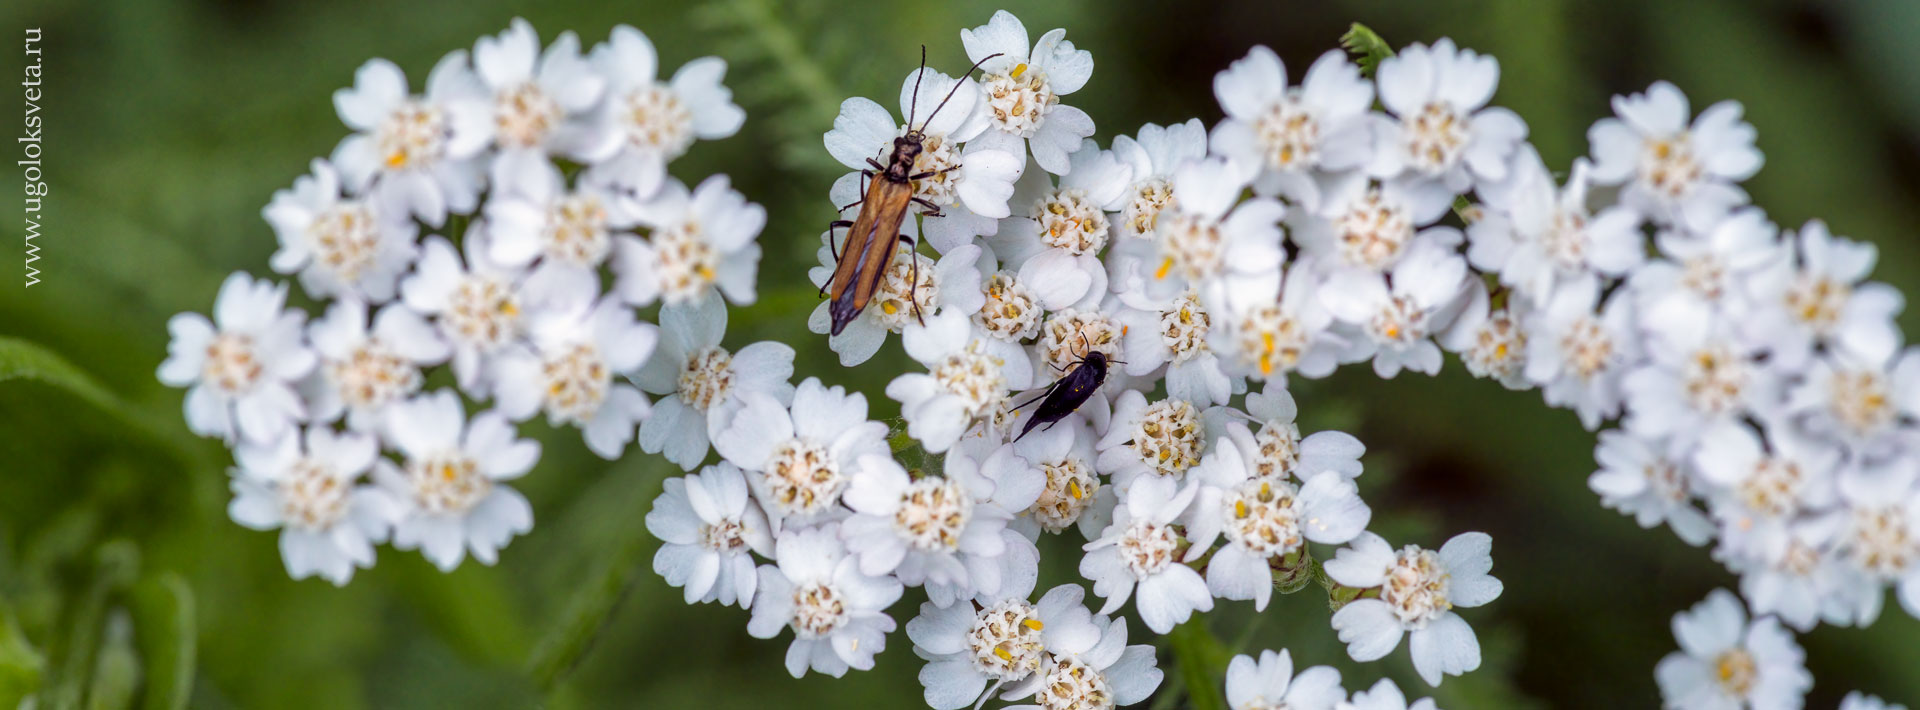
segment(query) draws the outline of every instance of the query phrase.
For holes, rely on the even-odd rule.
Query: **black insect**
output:
[[[1037,425],[1045,423],[1047,429],[1079,408],[1094,394],[1105,381],[1109,364],[1125,364],[1125,361],[1109,361],[1103,352],[1092,350],[1084,333],[1080,333],[1085,354],[1065,367],[1053,366],[1063,372],[1062,376],[1038,395],[1015,407],[1016,411],[1034,402],[1044,399],[1014,441],[1021,439]]]

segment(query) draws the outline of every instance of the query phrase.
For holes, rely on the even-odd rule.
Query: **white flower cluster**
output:
[[[1342,686],[1338,670],[1328,666],[1309,667],[1295,674],[1290,653],[1284,649],[1279,652],[1263,651],[1257,659],[1246,655],[1235,656],[1229,663],[1226,674],[1226,702],[1231,710],[1266,710],[1283,708],[1287,710],[1438,710],[1433,700],[1422,698],[1410,704],[1401,690],[1389,679],[1382,679],[1369,689],[1348,694]]]
[[[563,33],[544,49],[531,25],[516,19],[507,31],[445,56],[428,75],[424,94],[411,94],[400,68],[377,58],[358,69],[353,87],[335,92],[334,106],[353,134],[262,210],[280,240],[270,265],[325,306],[315,320],[286,304],[287,286],[236,272],[221,287],[211,318],[185,312],[169,321],[172,343],[157,376],[168,385],[188,388],[184,415],[194,433],[224,439],[235,450],[230,515],[248,528],[281,529],[280,549],[292,577],[320,576],[340,585],[373,562],[375,542],[419,551],[445,571],[469,555],[489,565],[511,538],[532,526],[532,507],[507,482],[528,472],[540,456],[539,444],[517,437],[516,424],[543,413],[551,424],[576,426],[596,455],[616,459],[639,432],[642,447],[692,467],[705,455],[707,435],[748,396],[788,397],[792,350],[775,342],[752,345],[731,356],[720,347],[727,305],[752,303],[765,214],[716,175],[691,189],[666,176],[666,165],[698,140],[736,133],[745,116],[721,82],[725,62],[711,57],[693,61],[662,81],[653,44],[633,27],[617,27],[608,42],[584,52],[576,35]],[[423,391],[444,363],[455,387]],[[636,311],[657,304],[666,335]],[[652,406],[644,392],[667,397]]]

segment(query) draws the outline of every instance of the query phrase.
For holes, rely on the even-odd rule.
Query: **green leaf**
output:
[[[125,406],[119,399],[84,372],[57,354],[34,343],[16,338],[0,336],[0,383],[15,380],[27,380],[39,382],[67,392],[106,412],[124,415]]]
[[[1222,687],[1228,654],[1205,624],[1204,617],[1196,617],[1174,628],[1168,636],[1178,675],[1185,690],[1189,710],[1227,710]]]
[[[610,555],[592,580],[578,590],[563,613],[561,622],[545,635],[534,648],[529,661],[530,673],[543,691],[551,691],[569,673],[592,646],[634,584],[640,561],[653,546],[649,537],[627,543]]]
[[[1341,43],[1354,57],[1355,61],[1359,66],[1364,77],[1373,77],[1379,62],[1394,55],[1392,48],[1372,29],[1356,21],[1341,38]]]
[[[16,622],[11,608],[0,602],[0,707],[18,707],[23,705],[23,700],[40,688],[46,665],[45,657],[30,644]]]
[[[144,668],[145,692],[142,707],[151,709],[186,708],[191,690],[196,662],[196,624],[191,587],[177,574],[168,572],[137,583],[129,593],[129,603],[135,625],[136,640]]]

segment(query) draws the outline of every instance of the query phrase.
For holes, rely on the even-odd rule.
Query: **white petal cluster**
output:
[[[662,83],[652,43],[633,27],[616,27],[609,42],[584,51],[576,35],[564,32],[543,49],[531,24],[516,18],[508,30],[444,57],[428,75],[423,94],[412,94],[398,65],[370,60],[333,99],[340,118],[354,133],[261,211],[280,244],[269,265],[323,305],[316,319],[287,306],[288,286],[236,272],[222,285],[211,318],[186,312],[171,319],[169,355],[157,373],[164,383],[188,389],[184,414],[194,433],[224,439],[234,450],[232,518],[248,527],[281,530],[281,551],[290,575],[347,583],[355,569],[372,566],[375,542],[419,551],[447,571],[469,556],[490,565],[510,539],[532,527],[532,506],[507,483],[533,469],[541,447],[518,436],[515,424],[542,413],[551,425],[578,427],[588,449],[607,459],[619,458],[634,439],[692,471],[743,403],[753,398],[792,399],[790,346],[761,342],[732,353],[721,347],[727,306],[753,303],[764,212],[715,175],[688,189],[664,170],[697,139],[727,138],[744,118],[723,84],[724,61],[697,59]],[[774,550],[765,517],[746,503],[739,469],[712,472],[703,486],[678,486],[685,515],[663,517],[655,533],[687,546],[704,539],[687,525],[733,525],[725,552]],[[748,600],[756,574],[750,561],[680,552],[699,572],[678,571],[691,599]],[[457,389],[422,390],[443,365]],[[643,309],[656,306],[666,330],[642,319]]]

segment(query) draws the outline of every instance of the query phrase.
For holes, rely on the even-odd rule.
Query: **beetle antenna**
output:
[[[957,81],[946,97],[936,107],[930,114],[927,123],[934,117],[957,92],[964,85],[964,81]],[[976,62],[958,78],[963,79],[970,77],[973,71],[977,69],[987,61],[1003,55],[1005,53],[995,53],[982,58]],[[924,131],[925,123],[921,127],[922,132]]]
[[[914,122],[914,115],[917,111],[917,98],[918,90],[923,79],[926,66],[926,47],[923,43],[921,47],[921,55],[920,68],[916,73],[916,79],[910,102],[910,114],[907,125],[911,132]]]

